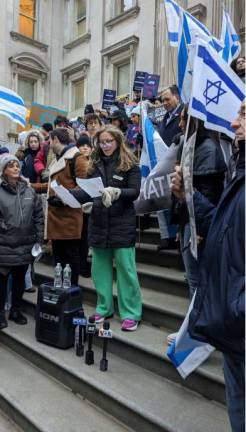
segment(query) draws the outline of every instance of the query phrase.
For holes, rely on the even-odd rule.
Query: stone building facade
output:
[[[163,0],[1,0],[0,29],[0,84],[18,92],[29,107],[32,101],[66,110],[72,118],[83,113],[83,106],[88,102],[100,108],[103,88],[116,89],[119,95],[130,91],[136,69],[161,74],[160,89],[176,81],[176,49],[171,49],[166,38],[166,23]],[[241,37],[243,51],[245,42],[244,0],[177,0],[180,4],[203,22],[216,36],[220,35],[223,2],[225,4]],[[17,126],[1,115],[0,120],[0,140],[6,141],[16,139]]]

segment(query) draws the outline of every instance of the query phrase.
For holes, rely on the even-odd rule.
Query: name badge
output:
[[[121,181],[123,180],[123,177],[117,176],[119,175],[114,175],[113,178]]]

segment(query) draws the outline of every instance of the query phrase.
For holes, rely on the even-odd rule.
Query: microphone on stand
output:
[[[102,358],[100,362],[100,371],[104,371],[103,372],[108,370],[108,363],[107,356],[108,340],[111,339],[112,339],[112,330],[110,330],[110,324],[108,321],[104,321],[103,328],[99,329],[98,336],[102,338],[103,338],[103,353]]]
[[[96,332],[96,327],[95,318],[96,317],[92,316],[88,318],[88,320],[86,328],[86,332],[88,336],[88,350],[86,351],[85,360],[85,364],[90,365],[94,364],[94,353],[92,349],[93,341],[93,336],[94,336]]]
[[[84,314],[84,311],[79,311],[78,316],[78,317],[73,318],[73,322],[76,326],[75,331],[75,346],[76,356],[82,357],[84,354],[84,350],[86,338],[86,330],[87,320]]]

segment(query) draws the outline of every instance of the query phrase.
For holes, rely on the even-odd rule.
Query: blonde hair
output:
[[[127,147],[125,140],[124,134],[122,133],[120,129],[112,125],[107,125],[103,127],[95,134],[94,141],[95,148],[92,154],[87,173],[90,174],[94,171],[96,165],[100,160],[103,153],[101,149],[99,144],[100,140],[100,135],[104,132],[109,133],[115,140],[117,144],[117,148],[119,149],[119,155],[118,162],[117,171],[121,171],[125,172],[127,171],[137,164],[137,159],[133,153],[132,153],[131,149]]]

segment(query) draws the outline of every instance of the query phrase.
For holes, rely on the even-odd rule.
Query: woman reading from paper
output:
[[[142,304],[140,288],[137,275],[135,257],[136,217],[133,203],[139,195],[141,178],[140,171],[135,157],[125,143],[123,133],[116,127],[109,125],[99,130],[95,137],[95,148],[88,169],[88,178],[101,177],[105,189],[100,197],[92,199],[83,189],[71,191],[77,200],[84,204],[83,208],[90,213],[88,238],[89,246],[93,248],[92,263],[92,276],[97,292],[97,304],[95,316],[96,323],[101,323],[105,319],[113,315],[114,311],[114,306],[112,290],[113,278],[113,261],[115,261],[117,276],[118,302],[119,312],[122,322],[122,330],[127,331],[136,330],[142,314]]]

